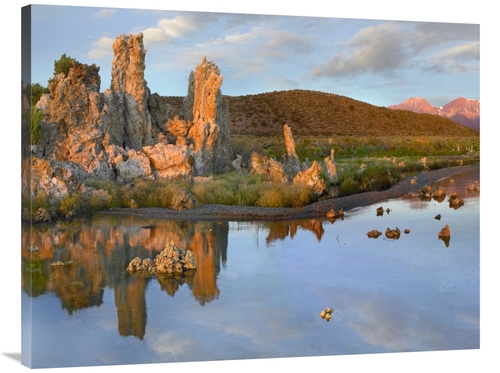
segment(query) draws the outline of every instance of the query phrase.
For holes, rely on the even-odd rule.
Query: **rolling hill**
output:
[[[440,116],[403,110],[393,110],[388,108],[376,106],[340,95],[316,91],[302,90],[287,90],[252,95],[238,96],[225,96],[228,102],[231,126],[230,130],[232,134],[243,135],[261,135],[268,136],[277,135],[282,136],[284,123],[288,124],[295,135],[336,136],[470,136],[479,136],[479,133],[467,127]],[[178,112],[182,104],[182,97],[168,97],[167,100]]]

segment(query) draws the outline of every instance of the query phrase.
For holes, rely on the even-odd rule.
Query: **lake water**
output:
[[[315,219],[283,222],[175,221],[108,215],[100,215],[88,220],[34,228],[31,233],[32,244],[39,251],[29,252],[29,230],[23,228],[22,266],[23,337],[23,360],[34,368],[238,359],[464,349],[479,349],[479,277],[479,192],[470,192],[465,188],[479,178],[478,170],[436,183],[450,193],[456,190],[466,203],[458,209],[450,208],[447,201],[422,201],[416,192],[410,197],[387,201],[346,212],[344,219],[333,221]],[[171,241],[194,252],[198,265],[195,275],[187,278],[149,278],[130,275],[124,270],[135,256],[154,258]],[[397,228],[402,232],[399,240],[389,240],[383,235],[376,239],[367,237],[367,231]],[[438,238],[438,232],[447,224],[451,227],[451,238],[448,243]],[[319,316],[326,306],[334,308],[330,322]],[[391,211],[377,217],[376,208],[380,206]],[[66,266],[52,266],[61,261]]]

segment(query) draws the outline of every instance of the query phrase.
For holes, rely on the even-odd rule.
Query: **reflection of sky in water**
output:
[[[457,210],[449,208],[447,200],[423,202],[417,196],[388,201],[348,212],[343,221],[323,221],[321,233],[311,220],[292,227],[282,223],[229,223],[227,238],[227,257],[215,275],[219,295],[202,305],[193,298],[193,285],[183,284],[173,296],[167,294],[155,278],[144,283],[146,328],[144,339],[119,336],[115,289],[109,285],[105,286],[102,305],[78,310],[71,314],[61,309],[61,303],[52,292],[32,299],[34,314],[33,341],[35,366],[58,366],[114,364],[277,357],[479,348],[479,194],[459,191],[466,204]],[[367,238],[366,233],[374,228],[382,232],[397,227],[411,230],[398,240],[387,240],[383,235],[376,239]],[[436,235],[447,223],[451,228],[449,248]],[[440,183],[449,193],[454,188],[461,190],[467,182],[456,179],[452,185],[447,179]],[[319,317],[319,312],[327,306],[334,307],[333,318],[329,323]],[[375,210],[379,205],[392,210],[377,218]],[[441,220],[433,219],[436,214],[442,214]]]

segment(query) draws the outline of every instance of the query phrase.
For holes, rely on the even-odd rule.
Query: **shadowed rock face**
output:
[[[108,113],[113,118],[108,121],[108,126],[114,138],[111,140],[118,145],[125,146],[138,150],[143,146],[152,144],[152,128],[151,117],[147,106],[150,93],[144,78],[145,64],[145,52],[143,44],[143,33],[135,35],[120,35],[113,44],[114,58],[112,64],[111,92],[107,92],[107,101],[117,110],[116,114],[111,109]]]

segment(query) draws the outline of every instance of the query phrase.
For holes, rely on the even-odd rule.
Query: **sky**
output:
[[[54,63],[63,53],[87,64],[96,64],[100,69],[102,91],[110,87],[113,53],[112,44],[118,35],[143,33],[145,47],[147,51],[145,77],[151,92],[169,96],[186,96],[189,73],[201,62],[204,56],[219,67],[223,76],[222,94],[235,96],[293,89],[304,89],[334,93],[379,106],[387,106],[400,103],[411,97],[423,97],[436,106],[441,106],[460,96],[479,100],[479,79],[480,25],[475,23],[399,21],[387,19],[363,19],[314,16],[250,14],[226,12],[151,10],[104,7],[34,5],[32,11],[32,81],[46,86],[53,73]]]

